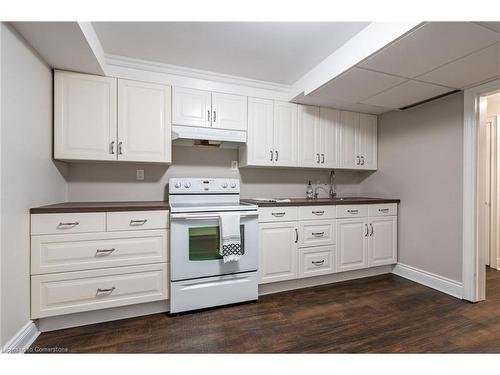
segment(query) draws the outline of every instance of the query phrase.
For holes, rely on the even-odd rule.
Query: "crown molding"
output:
[[[110,54],[106,54],[105,59],[108,66],[127,68],[151,72],[204,80],[221,83],[248,87],[252,88],[276,91],[284,93],[290,93],[291,85],[282,84],[236,76],[196,69],[145,60]]]

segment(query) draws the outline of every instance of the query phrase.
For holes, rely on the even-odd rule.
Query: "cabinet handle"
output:
[[[112,141],[110,144],[110,154],[115,154],[114,148],[115,142],[116,141]]]
[[[325,260],[324,259],[320,261],[311,261],[311,263],[317,266],[324,264]]]
[[[370,232],[370,236],[373,236],[374,230],[373,226],[370,222],[370,227],[371,231]]]
[[[104,254],[105,255],[110,254],[115,251],[115,248],[112,248],[108,249],[98,249],[97,248],[96,255],[100,254]]]
[[[118,155],[122,155],[122,146],[123,142],[121,140],[118,144]]]
[[[213,111],[213,121],[215,124],[216,120],[216,111]]]
[[[112,286],[114,287],[108,288],[98,288],[96,294],[105,293],[109,293],[109,294],[113,292],[116,288],[116,287]]]
[[[364,157],[364,156],[361,156],[361,162],[362,160],[361,165],[363,165],[365,164]]]
[[[273,152],[274,151],[270,150],[270,161],[273,161]]]
[[[365,225],[366,232],[365,233],[365,237],[367,237],[369,233],[368,225],[367,224],[363,224]]]
[[[348,209],[347,212],[351,214],[357,214],[358,212],[358,210],[356,209]]]
[[[277,150],[275,152],[275,160],[277,163],[279,156],[279,154]]]
[[[79,223],[78,221],[75,222],[60,222],[57,227],[60,228],[65,229],[69,229],[74,227],[80,224]]]
[[[325,211],[311,211],[312,213],[318,216],[319,216],[323,215]]]
[[[316,155],[317,159],[317,163],[320,163],[320,155],[318,152]]]
[[[385,213],[389,212],[389,209],[387,208],[381,208],[377,210],[380,212]]]
[[[299,242],[298,241],[298,230],[299,229],[295,228],[295,235],[296,233],[295,243]]]
[[[272,216],[277,217],[283,217],[285,214],[285,212],[274,212],[273,211]]]
[[[144,225],[147,221],[147,219],[143,219],[141,220],[130,220],[130,225],[133,226]]]
[[[324,234],[324,232],[313,232],[312,235],[316,237],[322,237]]]
[[[360,165],[361,160],[360,157],[361,156],[356,156],[357,160],[357,161],[356,165]]]
[[[325,160],[325,158],[324,153],[321,154],[322,158],[321,163],[324,164]]]
[[[210,122],[210,118],[211,118],[210,114],[210,110],[207,110],[207,121]]]

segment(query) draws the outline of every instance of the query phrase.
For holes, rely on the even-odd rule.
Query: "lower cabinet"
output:
[[[335,262],[335,250],[334,246],[323,246],[321,247],[310,248],[304,249],[300,249],[299,256],[299,270],[298,277],[303,278],[313,276],[323,275],[332,273],[336,271]]]
[[[369,266],[376,266],[397,263],[397,216],[390,216],[388,217],[384,217],[370,218],[369,228],[370,227],[368,252],[369,254]]]
[[[342,219],[337,221],[337,255],[338,271],[349,271],[368,267],[368,245],[367,241],[368,231],[368,226],[366,218],[357,218],[355,219]]]
[[[260,247],[260,284],[264,283],[288,280],[297,278],[297,255],[298,229],[295,222],[281,222],[277,223],[271,223],[261,224],[259,229]]]

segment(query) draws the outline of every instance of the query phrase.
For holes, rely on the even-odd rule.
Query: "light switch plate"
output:
[[[231,170],[236,171],[238,170],[238,161],[231,161]]]
[[[144,180],[144,170],[142,169],[137,169],[136,172],[136,180]]]

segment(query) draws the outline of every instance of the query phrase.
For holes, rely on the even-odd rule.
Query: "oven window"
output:
[[[223,258],[220,255],[220,235],[219,226],[208,226],[204,227],[195,227],[189,228],[189,260],[194,261],[217,260]],[[240,232],[242,248],[243,255],[245,251],[244,246],[244,225],[240,225]]]

